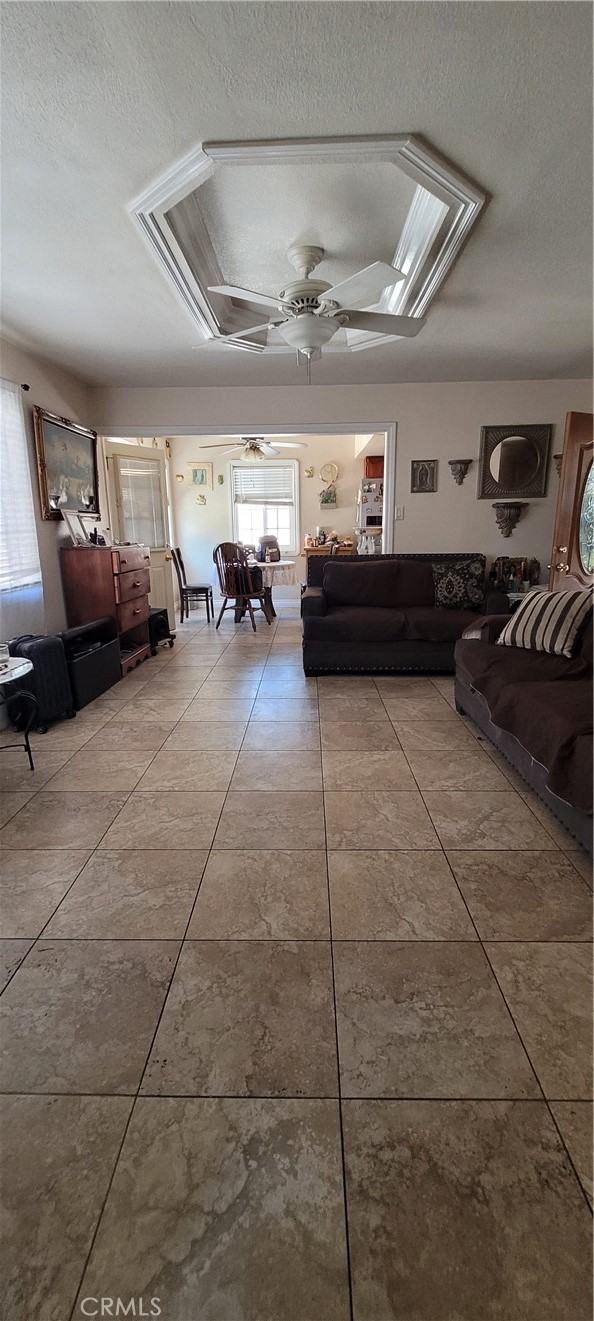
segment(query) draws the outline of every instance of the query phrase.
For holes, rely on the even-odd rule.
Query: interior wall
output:
[[[229,489],[229,462],[240,455],[224,455],[224,450],[215,446],[225,446],[225,436],[175,437],[170,438],[172,456],[170,470],[174,525],[177,542],[181,547],[189,580],[210,581],[213,567],[212,552],[215,544],[232,536]],[[317,525],[328,531],[335,530],[342,536],[353,535],[357,489],[363,475],[364,461],[362,456],[355,457],[355,438],[354,434],[328,435],[297,434],[291,438],[307,445],[307,449],[283,450],[282,455],[299,463],[300,545],[306,532],[314,534]],[[197,493],[188,480],[188,464],[196,460],[213,463],[213,490],[205,492],[206,505],[197,504]],[[325,484],[320,478],[320,468],[327,462],[335,462],[339,470],[337,481],[337,506],[333,509],[320,509],[319,494]],[[306,477],[305,469],[314,467],[314,477]],[[235,437],[229,437],[226,444],[232,445]],[[213,448],[204,448],[211,439]],[[177,474],[185,480],[177,482]],[[283,591],[284,596],[295,594]],[[223,476],[223,485],[217,481]]]
[[[30,468],[42,574],[46,631],[50,633],[62,630],[66,625],[58,550],[60,538],[67,535],[64,522],[42,519],[33,430],[33,406],[38,405],[49,411],[85,426],[91,426],[88,387],[72,375],[28,353],[6,341],[0,343],[0,370],[3,377],[21,384],[28,383],[31,390],[22,393],[28,439]],[[106,509],[105,492],[99,470],[99,490],[100,510]]]
[[[544,579],[550,554],[558,479],[551,463],[545,500],[532,500],[511,538],[503,538],[496,526],[491,500],[476,500],[478,458],[482,425],[553,424],[552,453],[561,452],[566,411],[592,411],[592,382],[588,380],[532,380],[333,387],[208,388],[168,388],[96,389],[91,392],[94,423],[100,429],[143,431],[164,430],[170,434],[198,426],[257,432],[259,426],[282,424],[297,432],[302,425],[336,425],[362,432],[394,420],[397,425],[396,504],[405,508],[405,518],[395,524],[395,548],[402,551],[433,551],[480,550],[492,557],[500,554],[533,555],[539,558]],[[434,494],[410,495],[410,462],[414,457],[438,459],[438,491]],[[462,487],[455,486],[448,465],[448,459],[473,458],[473,464]]]

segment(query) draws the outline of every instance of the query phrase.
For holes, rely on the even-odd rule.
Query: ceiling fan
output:
[[[274,330],[292,347],[296,348],[300,361],[306,361],[309,381],[311,362],[321,358],[323,348],[340,329],[371,332],[384,336],[415,337],[426,323],[426,319],[359,310],[376,301],[383,290],[404,280],[404,274],[386,263],[377,261],[334,286],[322,281],[308,278],[323,258],[325,249],[310,245],[293,245],[286,254],[300,278],[286,287],[277,297],[231,285],[209,286],[209,290],[248,302],[258,304],[269,310],[268,319],[261,324],[223,336],[222,340],[237,346],[238,341],[260,332]],[[263,352],[267,345],[254,343],[250,348]],[[347,335],[346,349],[350,348]]]
[[[235,453],[239,450],[243,459],[250,460],[262,460],[277,457],[282,449],[289,448],[308,448],[304,442],[291,442],[275,441],[273,445],[263,437],[241,437],[238,442],[229,447],[226,442],[216,446],[204,445],[198,447],[205,449],[222,448],[226,454]]]

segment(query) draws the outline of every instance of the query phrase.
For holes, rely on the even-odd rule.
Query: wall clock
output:
[[[320,471],[320,477],[325,483],[330,484],[335,482],[338,476],[338,465],[333,462],[329,462],[322,465]]]

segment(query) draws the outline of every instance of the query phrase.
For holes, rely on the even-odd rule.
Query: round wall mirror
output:
[[[489,458],[489,467],[492,478],[501,486],[518,492],[536,478],[540,464],[539,451],[535,443],[527,437],[519,435],[513,435],[505,438],[496,445]]]
[[[582,567],[586,573],[594,573],[594,468],[591,463],[584,489],[580,513],[579,530],[579,551]]]

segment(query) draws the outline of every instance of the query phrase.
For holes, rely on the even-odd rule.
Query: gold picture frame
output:
[[[38,406],[33,407],[34,430],[42,519],[47,520],[61,520],[63,509],[74,513],[100,517],[97,458],[97,433],[66,418],[50,413]]]

